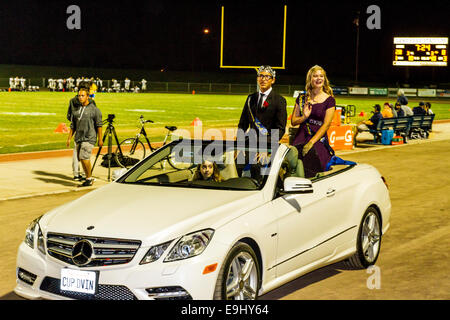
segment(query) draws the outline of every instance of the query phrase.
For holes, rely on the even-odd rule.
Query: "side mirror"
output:
[[[127,169],[126,168],[122,168],[120,169],[114,170],[112,174],[112,181],[115,181],[127,172]]]
[[[284,180],[284,193],[313,193],[313,188],[312,183],[309,179],[296,177],[289,177]]]

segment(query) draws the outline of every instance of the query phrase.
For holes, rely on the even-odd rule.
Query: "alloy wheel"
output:
[[[256,300],[258,283],[258,276],[257,267],[255,262],[250,254],[246,252],[240,252],[233,260],[228,271],[226,283],[226,299],[243,300]]]
[[[363,226],[361,234],[361,238],[362,250],[365,258],[367,262],[372,263],[377,257],[380,246],[380,239],[381,241],[380,232],[380,225],[378,217],[374,212],[370,212],[366,217],[363,223]]]

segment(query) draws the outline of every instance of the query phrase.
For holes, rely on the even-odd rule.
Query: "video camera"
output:
[[[107,119],[103,120],[104,125],[105,123],[109,123],[111,125],[113,122],[115,118],[115,114],[108,114],[108,115]]]

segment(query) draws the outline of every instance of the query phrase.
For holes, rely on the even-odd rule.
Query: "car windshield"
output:
[[[201,188],[231,190],[258,190],[263,188],[269,174],[272,154],[274,154],[270,148],[251,148],[247,146],[239,145],[234,141],[179,140],[171,143],[159,149],[131,169],[116,182],[128,184],[156,185],[191,188]]]

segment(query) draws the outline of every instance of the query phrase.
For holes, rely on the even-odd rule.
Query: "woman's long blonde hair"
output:
[[[213,169],[212,180],[216,182],[221,182],[224,180],[220,173],[219,167],[215,161],[211,161],[213,164]],[[194,173],[192,180],[195,181],[199,180],[203,180],[203,178],[200,170],[201,166],[205,161],[205,159],[202,163],[198,164],[195,172]]]
[[[333,96],[333,91],[331,87],[325,71],[322,67],[318,65],[314,65],[314,66],[310,68],[307,74],[306,79],[305,91],[308,98],[312,96],[312,90],[313,90],[311,81],[313,73],[319,70],[323,72],[324,76],[324,80],[323,91],[328,94],[328,95]]]

